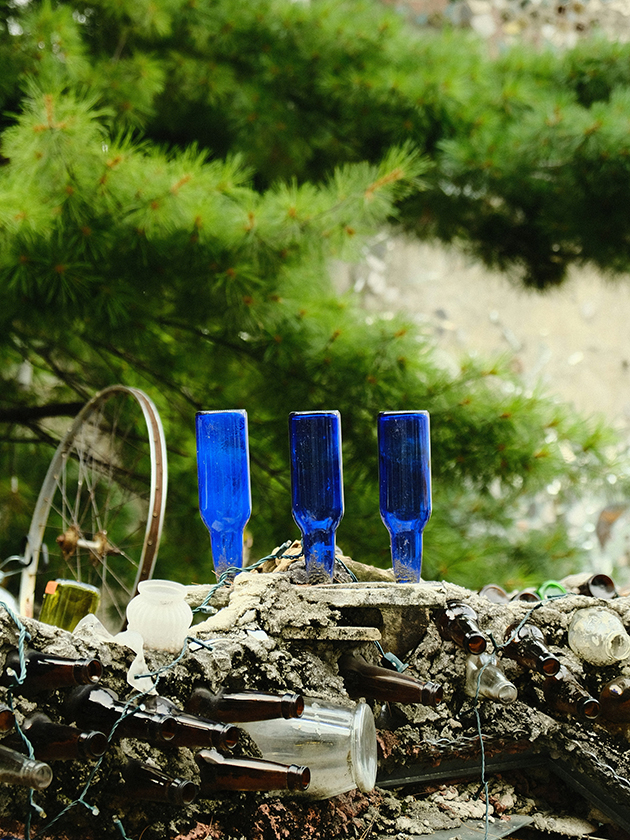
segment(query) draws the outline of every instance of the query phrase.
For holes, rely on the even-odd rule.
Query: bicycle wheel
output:
[[[56,450],[41,488],[30,526],[20,586],[20,612],[27,617],[33,617],[36,604],[40,603],[46,581],[55,578],[70,578],[95,585],[101,590],[101,602],[97,615],[106,627],[116,632],[124,623],[126,605],[136,593],[139,582],[151,577],[157,556],[163,521],[167,486],[167,462],[163,428],[155,405],[142,390],[115,384],[100,392],[84,406]],[[42,546],[47,547],[48,567],[41,569]]]

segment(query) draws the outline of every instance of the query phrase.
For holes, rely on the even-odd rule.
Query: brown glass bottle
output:
[[[443,690],[440,684],[432,682],[424,682],[413,677],[385,667],[370,664],[362,657],[346,654],[339,658],[338,668],[350,697],[363,697],[383,702],[394,702],[406,704],[420,704],[430,706],[437,706],[443,700]]]
[[[630,677],[619,676],[605,684],[599,696],[599,700],[602,716],[610,721],[618,723],[630,723]]]
[[[554,676],[560,669],[562,663],[547,649],[542,631],[536,626],[532,624],[525,624],[517,630],[519,623],[514,623],[507,628],[505,636],[506,641],[514,637],[501,651],[502,655],[516,661],[523,667],[540,673],[546,676]]]
[[[134,799],[168,803],[178,806],[188,806],[196,799],[200,787],[192,781],[169,776],[155,767],[130,759],[124,768],[122,774],[126,783],[120,793]]]
[[[591,576],[577,587],[578,593],[592,597],[608,600],[618,597],[618,593],[614,581],[607,574],[599,573]]]
[[[121,702],[115,692],[101,686],[83,686],[74,689],[69,693],[64,706],[64,711],[68,720],[73,720],[81,729],[92,729],[96,727],[109,735],[115,727],[115,737],[128,737],[135,738],[157,746],[162,746],[172,741],[177,730],[175,718],[171,715],[143,711],[142,708]]]
[[[543,684],[543,693],[548,704],[553,710],[572,715],[583,720],[593,720],[597,718],[600,712],[600,705],[597,699],[591,696],[586,689],[582,687],[568,669],[563,664],[555,676],[547,677]]]
[[[71,686],[97,684],[102,674],[102,665],[98,659],[75,659],[34,651],[26,651],[25,656],[25,681],[20,684],[16,681],[21,674],[19,655],[17,651],[12,651],[7,657],[4,670],[0,682],[4,687],[9,687],[17,694],[29,695]]]
[[[94,760],[101,757],[105,752],[108,746],[107,736],[101,731],[82,731],[74,727],[54,722],[44,713],[37,712],[27,718],[22,725],[24,733],[32,745],[35,758],[42,761],[67,760]],[[20,751],[22,741],[16,736],[12,736],[11,745]]]
[[[286,765],[266,760],[254,758],[227,758],[213,750],[201,750],[195,757],[201,775],[200,798],[208,797],[221,790],[256,791],[287,790],[298,791],[306,790],[310,782],[310,770],[306,766]]]
[[[474,610],[468,605],[458,601],[450,600],[443,611],[437,616],[437,626],[442,638],[453,642],[468,653],[478,655],[484,652],[487,646],[487,639],[479,629],[477,622],[477,616]]]
[[[149,696],[142,701],[146,710],[165,715],[169,715],[176,721],[175,734],[169,742],[169,746],[188,747],[205,747],[219,749],[231,749],[237,744],[239,733],[238,728],[230,724],[221,723],[182,711],[172,702],[166,698],[159,696]]]
[[[279,695],[251,690],[238,692],[214,694],[203,687],[198,687],[193,692],[185,708],[189,713],[203,715],[217,721],[234,723],[249,722],[282,718],[287,719],[300,717],[304,710],[304,700],[301,694],[289,693]]]
[[[0,734],[4,734],[10,732],[13,728],[15,724],[15,717],[14,713],[10,707],[4,704],[0,704]]]

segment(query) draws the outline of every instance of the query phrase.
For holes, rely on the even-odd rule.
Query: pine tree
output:
[[[589,258],[611,268],[624,267],[623,246],[607,248],[571,205],[583,164],[597,159],[610,176],[596,196],[603,207],[623,188],[625,138],[620,131],[624,73],[593,50],[588,71],[577,58],[510,56],[491,64],[478,45],[455,33],[422,37],[377,5],[213,0],[104,0],[89,4],[33,2],[2,7],[0,100],[2,106],[0,188],[0,354],[2,365],[0,543],[5,556],[17,551],[52,449],[64,424],[94,392],[117,381],[143,388],[154,398],[163,416],[170,453],[169,506],[157,574],[192,581],[209,579],[208,536],[198,517],[193,418],[197,409],[243,407],[249,410],[254,512],[250,526],[255,557],[298,533],[289,513],[287,423],[289,410],[339,408],[343,419],[346,514],[337,538],[354,559],[388,565],[388,539],[378,515],[375,417],[380,409],[422,408],[431,411],[435,513],[427,530],[425,573],[475,586],[491,578],[513,584],[559,575],[582,562],[560,523],[543,532],[519,536],[513,523],[537,492],[557,478],[568,496],[592,489],[612,467],[607,454],[611,435],[603,425],[585,421],[543,394],[527,394],[503,362],[464,361],[458,376],[439,369],[427,338],[403,318],[368,325],[351,300],[335,296],[328,273],[331,259],[354,259],[364,238],[386,223],[466,240],[493,265],[524,264],[530,283],[555,282],[568,262]],[[591,201],[598,182],[591,169],[578,200]],[[607,242],[628,223],[618,210]]]

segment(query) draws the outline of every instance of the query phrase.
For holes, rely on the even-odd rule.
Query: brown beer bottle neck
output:
[[[188,713],[206,716],[212,720],[231,723],[259,721],[282,718],[287,719],[300,717],[304,709],[304,700],[302,695],[288,692],[281,695],[256,691],[222,692],[216,695],[202,687],[198,687],[193,692],[185,708]]]
[[[200,769],[201,782],[200,797],[212,796],[218,790],[258,791],[283,790],[302,791],[307,789],[310,782],[310,771],[307,767],[295,765],[286,765],[262,759],[252,758],[227,758],[212,750],[202,750],[194,757]]]
[[[546,678],[543,685],[544,696],[551,708],[564,713],[570,714],[583,720],[594,720],[599,716],[600,706],[598,700],[591,696],[588,691],[581,686],[565,666],[562,666],[555,676]]]
[[[539,628],[531,624],[526,624],[517,630],[519,624],[513,624],[506,630],[505,637],[506,641],[512,639],[501,651],[503,655],[518,662],[521,666],[538,672],[546,676],[554,676],[560,669],[561,663],[546,647],[544,637]]]
[[[0,734],[4,734],[9,732],[15,727],[15,717],[14,713],[10,707],[4,704],[0,704]]]
[[[438,615],[437,622],[438,629],[442,638],[451,641],[470,654],[479,655],[485,651],[487,646],[487,639],[478,626],[476,613],[470,606],[458,601],[448,601],[445,609]]]
[[[142,711],[140,707],[129,706],[119,700],[115,692],[100,686],[84,686],[72,690],[66,700],[65,709],[68,718],[75,721],[80,728],[89,729],[96,727],[109,734],[115,729],[115,737],[131,737],[159,746],[167,744],[174,739],[177,729],[174,716]]]
[[[344,680],[346,689],[351,697],[364,697],[382,702],[394,702],[406,704],[438,705],[443,700],[443,690],[441,685],[431,682],[423,682],[411,676],[380,666],[369,664],[361,657],[343,654],[338,663],[339,671]]]
[[[106,735],[99,731],[82,731],[74,727],[54,722],[45,714],[39,712],[32,715],[25,720],[23,726],[23,731],[33,747],[35,758],[45,761],[62,760],[93,760],[103,756],[109,744]]]
[[[175,720],[175,732],[173,737],[170,741],[170,746],[187,747],[205,747],[219,749],[231,749],[237,744],[239,733],[238,728],[230,724],[221,723],[182,711],[172,701],[160,696],[152,696],[144,699],[143,704],[146,710],[169,716]]]
[[[33,694],[46,690],[50,691],[60,688],[79,685],[93,685],[99,682],[102,673],[102,666],[98,659],[74,659],[28,650],[25,655],[25,678],[22,684],[17,682],[21,674],[21,666],[18,651],[10,652],[6,660],[4,673],[0,682],[20,694]]]
[[[606,719],[613,722],[624,723],[630,723],[630,677],[619,676],[605,684],[600,694],[599,699],[602,715]]]
[[[188,806],[195,800],[199,791],[198,785],[189,780],[174,778],[154,767],[131,759],[123,770],[123,778],[126,783],[122,790],[122,794],[134,799],[169,803],[178,806]]]

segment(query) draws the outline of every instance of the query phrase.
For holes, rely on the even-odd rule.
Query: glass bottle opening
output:
[[[372,711],[366,703],[360,702],[357,707],[354,715],[351,748],[351,754],[354,778],[357,788],[363,792],[369,792],[373,790],[376,782],[377,768],[377,747],[375,722]]]

